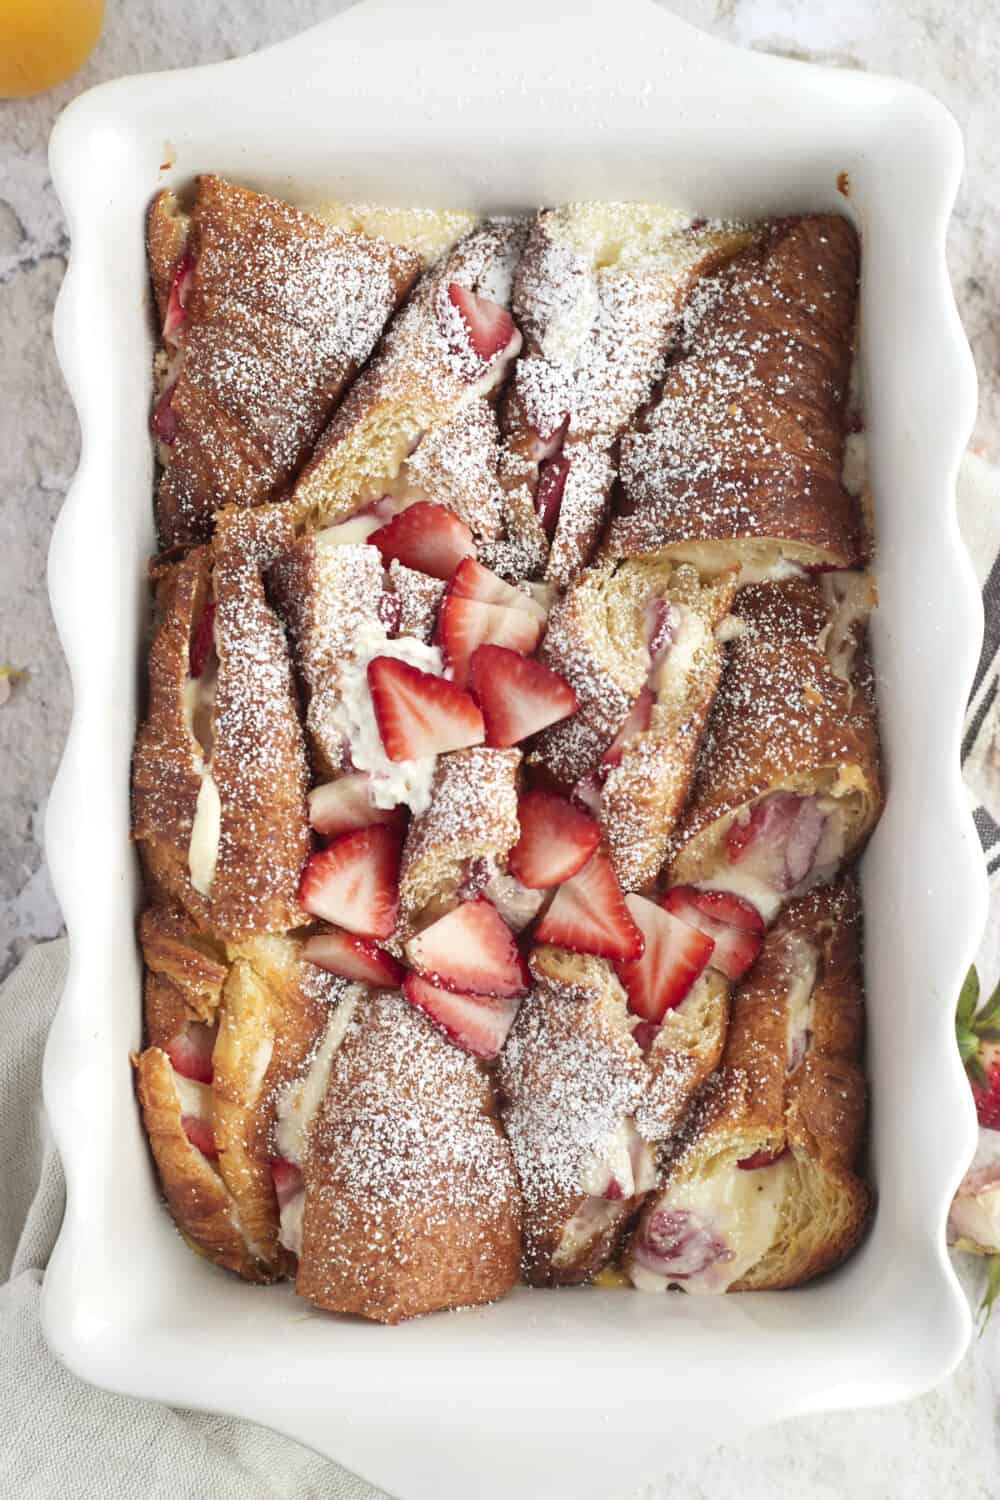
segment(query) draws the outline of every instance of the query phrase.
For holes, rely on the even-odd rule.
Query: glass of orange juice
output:
[[[23,97],[41,92],[64,80],[83,63],[96,44],[103,20],[104,0],[0,0],[0,98]]]

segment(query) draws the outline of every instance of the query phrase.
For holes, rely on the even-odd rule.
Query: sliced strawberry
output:
[[[358,935],[378,939],[388,937],[394,929],[398,905],[398,884],[401,844],[397,832],[384,826],[375,826],[341,836],[309,859],[300,881],[299,900],[308,912]]]
[[[637,697],[617,734],[602,758],[601,767],[605,772],[620,764],[625,746],[639,734],[646,732],[650,723],[655,695],[650,688],[644,687]]]
[[[195,1115],[181,1114],[181,1126],[189,1142],[206,1157],[213,1159],[217,1158],[219,1154],[210,1122]]]
[[[191,639],[189,651],[189,675],[195,679],[200,678],[204,671],[214,646],[214,626],[216,607],[214,600],[207,600]]]
[[[408,962],[433,982],[453,991],[508,997],[523,996],[528,990],[528,973],[512,933],[489,902],[481,898],[463,902],[409,941],[404,948]]]
[[[378,728],[386,756],[393,761],[416,759],[482,743],[486,735],[483,716],[472,697],[450,681],[390,657],[376,657],[368,665],[367,678]]]
[[[509,312],[495,302],[474,293],[457,283],[450,283],[448,289],[449,299],[459,312],[465,325],[471,346],[484,361],[489,361],[508,347],[517,336],[517,330]]]
[[[165,1049],[176,1072],[185,1077],[208,1085],[212,1082],[213,1074],[212,1056],[219,1026],[198,1022],[187,1022],[170,1041]]]
[[[729,861],[740,865],[775,891],[780,893],[790,890],[807,876],[812,867],[826,821],[814,798],[781,792],[765,797],[754,804],[746,821],[733,820],[726,837],[726,850]]]
[[[536,648],[543,629],[543,620],[523,610],[485,603],[449,592],[439,610],[437,630],[439,641],[456,683],[463,686],[468,680],[470,658],[480,645],[487,644],[502,646],[521,653],[531,653]]]
[[[481,603],[522,610],[537,616],[543,624],[548,614],[543,605],[530,595],[508,583],[471,557],[465,557],[460,563],[451,581],[449,592]]]
[[[564,453],[558,455],[543,462],[540,468],[535,497],[535,508],[544,531],[550,539],[555,536],[567,477],[571,460]]]
[[[708,962],[714,945],[713,940],[646,898],[630,894],[624,898],[627,909],[644,937],[644,949],[638,961],[616,963],[616,972],[628,995],[630,1009],[648,1021],[660,1022],[667,1011],[680,1004]]]
[[[403,967],[390,955],[369,940],[343,931],[332,931],[314,935],[305,943],[302,954],[306,960],[326,970],[348,979],[382,988],[398,988],[403,978]]]
[[[501,646],[483,645],[476,650],[470,664],[470,687],[482,710],[486,728],[486,741],[490,746],[509,747],[574,713],[577,707],[576,694],[564,679],[538,661]]]
[[[172,445],[176,438],[177,432],[177,419],[171,404],[173,392],[172,388],[163,393],[154,408],[151,419],[151,428],[155,436],[167,446]]]
[[[737,980],[750,968],[760,951],[765,931],[764,919],[751,903],[729,892],[700,890],[691,886],[676,886],[667,891],[661,902],[663,907],[677,917],[713,940],[715,945],[710,961],[711,965],[732,980]]]
[[[346,774],[314,788],[309,795],[308,803],[310,824],[317,833],[330,838],[376,824],[382,824],[402,830],[405,819],[405,811],[402,807],[384,808],[375,806],[370,795],[371,779],[368,773]]]
[[[495,1058],[503,1046],[520,1004],[519,998],[502,998],[466,993],[457,993],[430,983],[419,975],[410,973],[403,984],[403,993],[414,1006],[423,1011],[442,1029],[449,1038],[474,1055],[484,1059]]]
[[[578,873],[558,888],[552,902],[542,917],[535,931],[537,941],[550,943],[577,951],[622,961],[636,959],[642,954],[644,942],[642,933],[630,915],[609,858],[599,849]]]
[[[291,1161],[280,1157],[270,1159],[269,1163],[279,1210],[283,1208],[304,1190],[304,1179],[301,1169]]]
[[[651,663],[654,667],[662,655],[668,650],[675,640],[680,620],[679,610],[665,598],[657,597],[648,603],[646,609],[646,643]]]
[[[476,549],[471,529],[446,507],[431,501],[417,501],[395,516],[390,522],[371,533],[367,541],[378,549],[386,566],[395,558],[406,566],[442,580],[449,580],[465,556],[475,557]]]
[[[661,1028],[658,1023],[641,1020],[632,1029],[632,1036],[637,1045],[645,1052],[651,1049]]]
[[[175,346],[180,343],[187,316],[187,305],[193,282],[195,263],[194,257],[188,253],[181,257],[176,267],[169,295],[162,331],[163,339]]]
[[[763,1149],[753,1153],[746,1158],[737,1161],[736,1166],[741,1170],[754,1170],[772,1165],[787,1154],[788,1148],[783,1147],[772,1151]]]
[[[535,789],[521,797],[518,809],[521,836],[510,852],[508,863],[510,871],[523,885],[531,889],[542,889],[561,884],[572,877],[587,863],[600,842],[601,830],[597,822],[564,798],[546,790]]]

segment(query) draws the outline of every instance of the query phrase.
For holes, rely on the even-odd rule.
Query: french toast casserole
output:
[[[168,1208],[192,1249],[252,1282],[287,1279],[316,1307],[384,1322],[499,1298],[513,1287],[584,1283],[700,1293],[791,1287],[837,1265],[865,1231],[862,915],[855,865],[882,809],[879,746],[866,621],[874,601],[861,397],[853,375],[860,245],[847,219],[821,214],[754,223],[708,221],[650,203],[578,203],[507,218],[325,204],[308,213],[207,174],[184,202],[164,191],[150,205],[147,242],[158,329],[151,422],[159,461],[148,696],[133,756],[132,827],[143,868],[144,1048],[134,1059],[139,1104]]]

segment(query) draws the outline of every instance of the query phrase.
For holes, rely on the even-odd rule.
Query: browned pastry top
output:
[[[621,452],[622,506],[609,527],[602,551],[609,556],[632,555],[683,542],[774,537],[803,545],[839,566],[852,567],[861,551],[853,503],[841,484],[845,395],[849,378],[858,265],[857,237],[847,221],[834,215],[782,220],[719,274],[699,282],[682,317],[682,354],[667,372],[662,396],[640,429],[625,436]]]
[[[418,256],[386,242],[332,228],[276,200],[242,189],[211,174],[199,178],[186,250],[195,261],[183,342],[183,364],[170,401],[178,426],[159,494],[158,517],[164,546],[205,538],[214,512],[226,504],[250,506],[272,497],[295,474],[349,380],[370,354],[390,314],[419,271]],[[164,208],[162,196],[151,207],[149,238],[155,264],[162,259]]]

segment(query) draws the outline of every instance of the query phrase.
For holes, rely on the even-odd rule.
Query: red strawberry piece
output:
[[[405,819],[405,811],[401,806],[387,809],[373,805],[370,792],[371,780],[369,774],[357,772],[344,775],[314,788],[308,799],[310,824],[317,833],[329,838],[372,825],[381,824],[402,830]]]
[[[485,736],[484,718],[472,697],[450,681],[390,657],[376,657],[368,665],[367,678],[377,724],[386,756],[393,761],[414,759],[483,743]]]
[[[187,1022],[171,1040],[165,1048],[175,1072],[187,1078],[206,1084],[212,1083],[213,1071],[212,1055],[218,1030],[218,1026],[199,1022]]]
[[[481,708],[486,728],[486,741],[491,746],[508,747],[571,715],[577,708],[576,694],[565,680],[542,663],[501,646],[483,645],[474,652],[470,665],[470,687]]]
[[[666,910],[714,940],[715,946],[710,959],[710,964],[732,980],[737,980],[750,968],[760,951],[765,931],[764,919],[751,903],[729,892],[700,890],[691,886],[676,886],[667,891],[660,902]]]
[[[632,1038],[643,1051],[648,1051],[653,1045],[660,1030],[660,1024],[647,1021],[640,1021],[632,1028]]]
[[[741,1170],[754,1170],[772,1165],[787,1154],[788,1148],[783,1147],[772,1151],[763,1149],[753,1153],[746,1158],[737,1161],[737,1167]]]
[[[303,955],[306,960],[326,970],[348,979],[382,988],[398,988],[403,978],[404,971],[399,963],[389,954],[369,940],[343,931],[332,931],[314,935],[304,944]]]
[[[1000,1130],[1000,1042],[980,1039],[977,1057],[979,1068],[985,1077],[985,1085],[970,1081],[978,1118],[980,1125],[989,1129]]]
[[[417,974],[410,973],[403,984],[403,993],[413,1005],[427,1014],[449,1038],[470,1053],[484,1059],[495,1058],[503,1046],[518,1009],[520,1001],[516,998],[502,998],[466,993],[457,993],[433,984]]]
[[[534,615],[544,624],[547,612],[543,605],[530,595],[508,583],[470,556],[462,559],[450,583],[449,593],[487,604],[522,610]]]
[[[177,419],[172,407],[172,388],[163,393],[154,408],[151,420],[151,428],[154,434],[160,441],[169,446],[175,441],[177,433]]]
[[[283,1158],[271,1158],[269,1162],[279,1210],[283,1208],[304,1190],[304,1179],[301,1169],[291,1161]]]
[[[509,312],[495,302],[474,293],[457,283],[450,283],[448,289],[448,295],[451,302],[458,311],[465,325],[469,342],[478,356],[488,362],[508,347],[517,336],[517,330]]]
[[[216,607],[214,600],[208,600],[205,605],[191,639],[189,651],[189,675],[196,680],[202,675],[214,646],[214,626]]]
[[[638,960],[616,964],[616,971],[628,995],[630,1009],[648,1021],[660,1022],[667,1011],[680,1004],[708,962],[714,945],[713,940],[646,898],[631,894],[624,897],[627,909],[644,937],[644,949]]]
[[[476,550],[471,529],[446,507],[431,501],[417,501],[395,516],[390,522],[371,533],[367,541],[378,549],[386,566],[395,558],[406,566],[442,580],[449,580],[464,557],[475,556]]]
[[[525,886],[531,889],[542,889],[561,884],[577,873],[590,859],[600,842],[601,830],[596,822],[563,797],[542,789],[535,789],[521,797],[519,805],[520,838],[509,854],[509,871]]]
[[[630,914],[610,861],[604,851],[598,850],[577,874],[558,887],[554,898],[535,930],[535,940],[624,962],[639,958],[644,946],[643,934]]]
[[[532,462],[540,463],[557,455],[561,450],[569,425],[569,417],[567,413],[549,435],[543,435],[533,430],[528,445],[527,456]]]
[[[535,508],[544,531],[550,539],[555,536],[570,462],[568,455],[561,453],[541,464],[535,496]]]
[[[463,902],[410,940],[405,949],[408,962],[434,983],[453,991],[518,998],[528,991],[528,973],[513,934],[490,903],[480,898]]]
[[[214,1159],[219,1156],[210,1122],[201,1118],[200,1116],[183,1114],[181,1118],[182,1129],[190,1143],[205,1156]]]
[[[164,340],[176,346],[180,342],[186,321],[186,311],[193,280],[195,265],[194,256],[185,253],[178,262],[171,286],[162,331]]]
[[[654,698],[651,688],[645,687],[640,692],[614,739],[602,757],[601,766],[605,772],[621,763],[624,747],[637,736],[648,729],[651,718]]]
[[[651,663],[655,666],[659,659],[673,643],[678,627],[679,613],[668,600],[661,597],[651,600],[646,609],[646,641]]]
[[[313,915],[364,937],[380,939],[388,937],[394,929],[398,905],[398,883],[401,845],[398,833],[384,826],[374,826],[341,836],[309,859],[300,881],[299,898],[304,908]]]
[[[463,686],[467,681],[471,656],[481,644],[492,644],[506,647],[521,653],[530,653],[536,648],[542,632],[543,621],[524,610],[489,604],[450,593],[443,600],[438,616],[437,635],[455,682]]]

